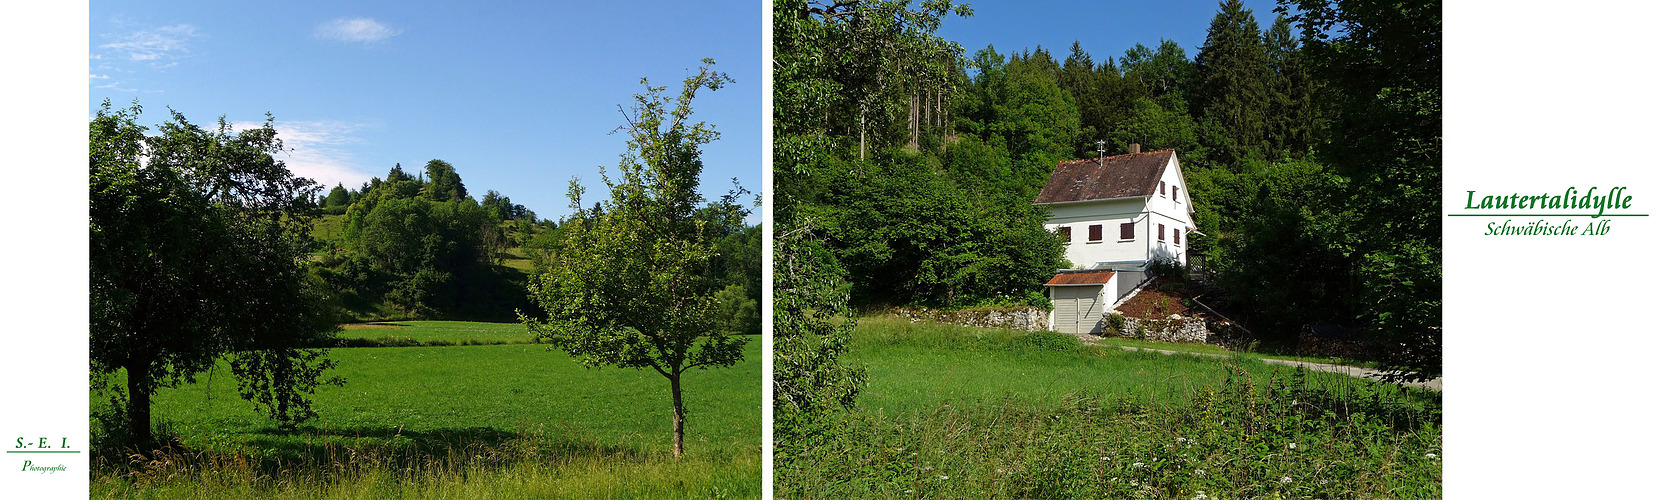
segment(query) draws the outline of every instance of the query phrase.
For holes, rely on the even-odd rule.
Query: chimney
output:
[[[1128,153],[1132,154],[1141,153],[1141,145],[1138,143],[1130,143],[1128,146]]]

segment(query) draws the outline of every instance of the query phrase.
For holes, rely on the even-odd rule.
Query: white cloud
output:
[[[295,175],[313,179],[326,189],[340,183],[349,188],[354,188],[369,180],[372,175],[363,171],[348,148],[363,141],[355,134],[369,125],[330,121],[280,122],[275,123],[277,134],[287,152],[277,156]],[[263,126],[263,122],[232,122],[233,129],[242,130]]]
[[[113,81],[109,83],[95,86],[95,88],[112,90],[119,92],[136,92],[139,90],[135,88],[124,88],[122,85],[123,82],[117,81]]]
[[[401,31],[381,23],[371,18],[337,18],[318,25],[314,33],[315,37],[347,42],[356,42],[373,43],[383,41],[401,33]]]
[[[109,75],[105,74],[100,75],[100,74],[89,74],[89,79],[96,80],[105,80],[109,79]]]
[[[190,40],[204,36],[198,33],[193,26],[186,24],[178,24],[113,36],[115,41],[98,46],[117,52],[128,60],[138,62],[147,62],[158,68],[170,67],[178,63],[171,60],[190,54]],[[101,59],[101,55],[92,55],[92,59]]]

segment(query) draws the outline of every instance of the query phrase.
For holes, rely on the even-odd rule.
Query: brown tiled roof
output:
[[[1060,273],[1055,276],[1045,284],[1046,286],[1063,285],[1075,285],[1104,284],[1108,282],[1115,273],[1111,271],[1085,271],[1081,272]]]
[[[1156,191],[1158,182],[1174,155],[1174,150],[1167,149],[1151,152],[1127,154],[1097,159],[1072,160],[1059,162],[1036,199],[1035,204],[1109,199],[1152,195]]]

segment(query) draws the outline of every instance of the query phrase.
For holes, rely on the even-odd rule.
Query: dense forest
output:
[[[397,164],[382,178],[376,177],[352,190],[339,184],[314,202],[325,218],[315,233],[322,242],[315,271],[349,319],[362,320],[396,318],[515,321],[518,310],[531,311],[526,279],[546,267],[563,241],[561,228],[576,218],[591,217],[604,213],[597,205],[560,220],[547,220],[495,190],[487,190],[481,199],[473,198],[454,165],[436,158],[427,163],[423,172],[412,176]],[[759,332],[760,268],[760,229],[743,221],[748,212],[731,210],[727,204],[712,204],[696,211],[717,253],[704,272],[721,285],[721,312],[732,330],[747,334]]]
[[[973,16],[971,7],[948,0],[870,0],[827,2],[783,0],[774,3],[774,166],[778,234],[805,233],[799,244],[828,255],[826,273],[845,277],[854,307],[913,304],[950,307],[1020,303],[1046,305],[1041,284],[1063,263],[1060,242],[1041,227],[1047,213],[1030,203],[1057,161],[1125,152],[1129,143],[1177,151],[1192,189],[1200,233],[1190,248],[1241,322],[1269,346],[1288,343],[1309,322],[1348,325],[1380,341],[1379,362],[1411,379],[1440,374],[1440,22],[1438,2],[1396,4],[1343,0],[1282,0],[1275,13],[1253,13],[1236,0],[1221,2],[1202,45],[1192,53],[1168,39],[1133,45],[1116,56],[1092,54],[1076,42],[1061,55],[1043,47],[967,50],[935,33],[952,16]]]

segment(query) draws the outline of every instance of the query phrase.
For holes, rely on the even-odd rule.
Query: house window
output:
[[[1071,231],[1071,227],[1067,226],[1062,226],[1057,229],[1058,234],[1062,242],[1063,243],[1067,244],[1071,243],[1072,239]]]
[[[1179,191],[1179,187],[1171,187],[1171,194],[1174,199],[1176,203],[1180,203]]]
[[[1181,234],[1179,229],[1172,229],[1173,243],[1179,245],[1181,242]]]
[[[1165,191],[1165,187],[1166,185],[1165,181],[1160,181],[1159,188],[1159,192],[1160,196],[1166,195]]]
[[[1134,240],[1134,222],[1129,223],[1124,223],[1120,224],[1120,240]]]
[[[1103,238],[1102,233],[1102,225],[1091,225],[1089,228],[1089,242],[1095,242],[1102,241]]]
[[[1158,224],[1158,241],[1164,241],[1165,230],[1165,226],[1162,224]]]

